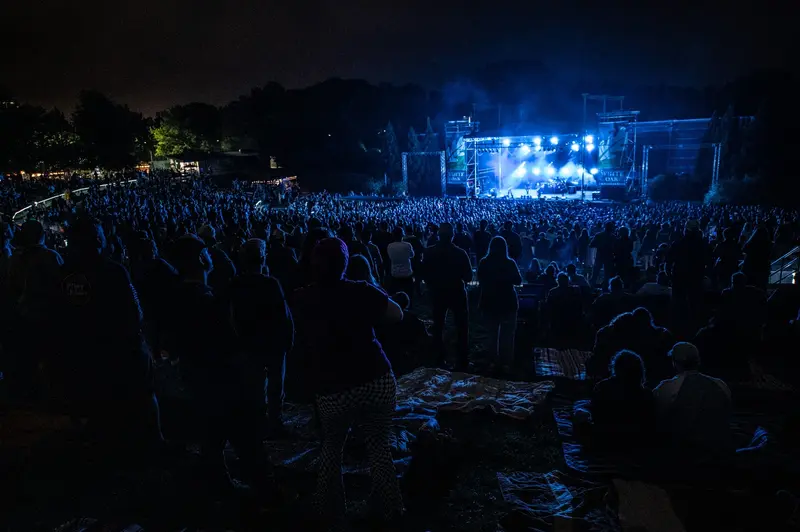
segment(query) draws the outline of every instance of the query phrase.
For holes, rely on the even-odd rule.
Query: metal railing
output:
[[[770,272],[769,285],[773,286],[777,285],[796,284],[800,262],[800,246],[797,246],[779,258],[772,262]]]

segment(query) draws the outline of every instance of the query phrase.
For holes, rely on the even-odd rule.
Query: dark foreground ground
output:
[[[33,446],[23,450],[0,444],[0,458],[4,469],[0,507],[0,531],[57,530],[60,525],[82,517],[97,520],[71,524],[61,530],[121,531],[134,524],[148,531],[251,530],[306,530],[303,518],[314,483],[313,475],[280,470],[282,486],[299,495],[297,501],[278,508],[269,508],[249,498],[209,496],[204,485],[193,480],[193,465],[197,457],[190,453],[182,454],[163,464],[126,463],[125,456],[104,457],[83,444],[76,429],[51,429]],[[518,421],[485,413],[441,413],[438,417],[441,428],[438,438],[418,442],[410,468],[401,482],[410,514],[406,530],[453,530],[476,531],[517,530],[608,530],[560,520],[518,525],[507,519],[509,508],[504,501],[497,481],[497,473],[568,471],[562,458],[561,445],[550,409],[552,401],[571,400],[585,396],[587,390],[579,383],[559,383],[552,398],[530,420]],[[670,491],[673,508],[688,530],[790,530],[775,499],[773,485],[753,491],[733,488],[698,489],[692,486],[679,486]],[[347,476],[346,484],[356,522],[364,510],[363,501],[369,489],[367,476]],[[481,372],[486,355],[483,346],[486,336],[473,312],[472,358]],[[15,421],[7,411],[1,419],[2,435],[12,434]],[[612,504],[610,500],[593,501],[595,505]],[[419,308],[423,318],[427,315],[423,301]],[[530,371],[523,371],[525,378],[535,378]],[[521,345],[519,351],[528,351],[531,346]]]

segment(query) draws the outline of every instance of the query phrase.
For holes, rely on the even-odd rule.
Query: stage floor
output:
[[[538,199],[538,198],[550,200],[582,200],[580,190],[574,194],[542,194],[539,197],[533,189],[527,194],[525,189],[521,188],[519,189],[513,189],[511,192],[513,199]],[[584,200],[592,200],[592,195],[595,191],[586,190]],[[503,192],[502,196],[498,194],[497,198],[506,198],[507,194]]]

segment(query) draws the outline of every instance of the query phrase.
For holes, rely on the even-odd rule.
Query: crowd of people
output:
[[[262,442],[264,434],[286,438],[281,409],[286,393],[314,402],[322,446],[315,503],[319,518],[329,524],[344,518],[345,498],[341,475],[342,450],[351,425],[361,424],[370,461],[376,517],[391,524],[403,517],[403,505],[388,445],[396,392],[394,365],[407,354],[429,349],[432,363],[464,371],[479,371],[470,357],[470,336],[476,320],[489,330],[490,371],[511,378],[519,361],[515,344],[522,295],[536,294],[538,322],[545,340],[568,348],[582,330],[596,337],[586,372],[598,382],[588,417],[601,430],[643,431],[659,410],[673,436],[712,453],[731,448],[723,427],[730,410],[730,390],[722,379],[739,377],[764,341],[777,346],[800,340],[797,299],[767,303],[770,261],[799,244],[800,218],[795,210],[685,204],[599,204],[559,201],[422,198],[346,200],[326,193],[294,196],[287,206],[258,205],[242,189],[218,189],[209,179],[183,180],[152,178],[127,185],[91,188],[84,195],[31,210],[28,221],[4,224],[0,273],[3,333],[3,370],[13,400],[39,404],[88,419],[93,435],[105,444],[158,453],[165,447],[153,374],[157,364],[167,361],[178,366],[192,402],[194,436],[202,442],[204,482],[224,490],[233,489],[222,452],[227,440],[236,448],[248,486],[280,499]],[[456,346],[452,365],[443,336],[448,312],[455,322]],[[427,308],[433,324],[427,329],[418,315]],[[478,317],[469,314],[476,293]]]

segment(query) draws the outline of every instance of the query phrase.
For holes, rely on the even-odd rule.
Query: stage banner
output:
[[[454,147],[448,152],[448,156],[446,164],[447,184],[462,185],[466,183],[467,170],[466,166],[465,147],[464,137],[460,137],[456,142]]]
[[[601,124],[598,136],[598,168],[615,169],[621,169],[624,165],[628,138],[627,123]]]
[[[596,180],[599,186],[626,186],[626,179],[628,175],[628,170],[620,169],[600,169],[600,173],[596,176]]]
[[[595,177],[599,186],[625,186],[630,169],[627,165],[628,133],[628,123],[624,122],[601,124],[598,133],[598,164],[599,174]]]
[[[447,173],[447,184],[465,184],[466,180],[466,170],[455,170],[448,168]]]

